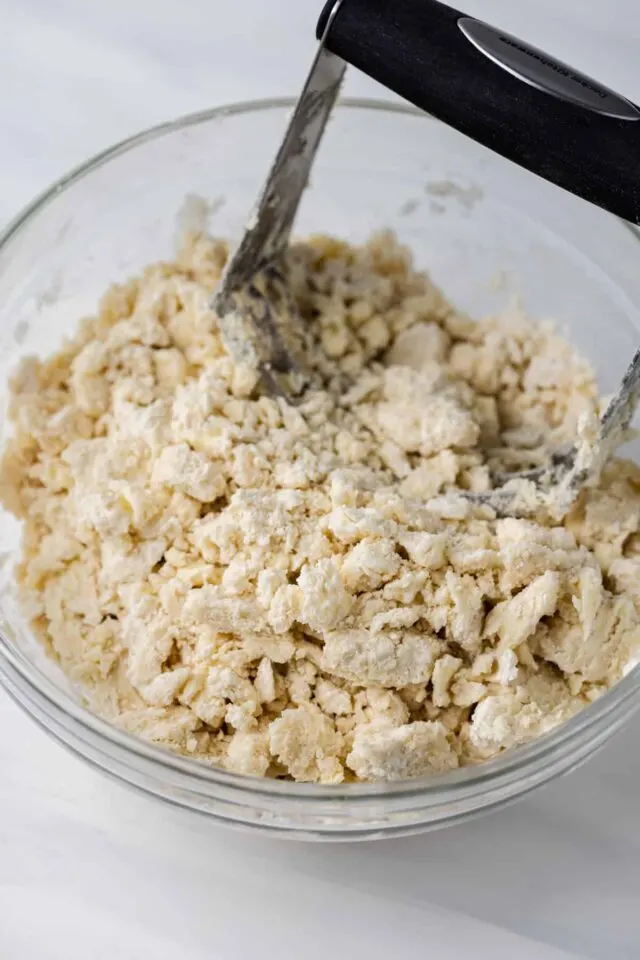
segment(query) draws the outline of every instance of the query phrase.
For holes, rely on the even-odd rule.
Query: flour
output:
[[[0,479],[4,504],[24,521],[23,555],[17,573],[21,599],[35,630],[67,675],[84,688],[90,708],[126,730],[199,760],[241,773],[323,783],[404,778],[480,762],[560,725],[616,682],[640,649],[640,470],[630,462],[610,462],[561,523],[538,507],[528,519],[502,518],[456,491],[487,492],[499,473],[537,467],[593,419],[599,403],[591,369],[549,325],[535,325],[518,313],[473,322],[452,307],[391,235],[378,235],[359,248],[325,236],[292,247],[286,281],[314,345],[309,357],[316,384],[295,407],[261,395],[253,365],[232,363],[208,306],[228,255],[227,245],[196,231],[181,244],[175,263],[151,265],[141,276],[110,290],[74,339],[48,360],[25,359],[13,379],[10,415],[16,430],[5,451]]]

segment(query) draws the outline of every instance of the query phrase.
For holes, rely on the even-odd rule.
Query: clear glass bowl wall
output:
[[[640,243],[634,229],[519,169],[411,108],[347,101],[335,111],[296,225],[300,234],[325,231],[359,241],[379,228],[393,228],[456,304],[476,316],[501,308],[517,296],[532,316],[553,317],[595,365],[603,392],[614,388],[638,343],[640,292]],[[219,235],[238,237],[286,125],[293,102],[281,101],[222,108],[157,128],[105,152],[59,182],[19,216],[0,239],[0,374],[2,389],[17,358],[26,352],[48,354],[91,311],[106,287],[155,259],[171,257],[176,233],[176,215],[189,192],[214,201],[211,229]],[[0,530],[5,555],[0,603],[0,678],[6,690],[48,733],[96,767],[143,792],[190,809],[214,821],[302,838],[353,839],[404,833],[445,825],[503,804],[580,763],[610,737],[640,703],[640,668],[636,668],[610,693],[556,732],[490,763],[443,776],[397,784],[315,787],[236,776],[172,755],[121,732],[93,716],[31,636],[16,607],[11,586],[11,560],[18,543],[19,525],[2,513]]]

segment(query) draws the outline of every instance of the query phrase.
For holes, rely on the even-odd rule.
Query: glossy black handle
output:
[[[640,111],[634,104],[585,76],[514,37],[433,0],[330,0],[319,19],[318,33],[328,49],[412,103],[498,153],[571,192],[635,224],[640,224]]]

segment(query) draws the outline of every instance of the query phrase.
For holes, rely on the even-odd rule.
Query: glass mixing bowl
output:
[[[614,388],[638,343],[640,292],[640,235],[625,224],[525,172],[409,107],[347,100],[336,108],[296,225],[300,234],[323,230],[357,240],[382,227],[392,227],[457,305],[477,316],[499,308],[517,295],[532,316],[553,318],[595,365],[603,392]],[[0,237],[0,374],[4,383],[19,354],[51,352],[93,306],[106,287],[155,259],[172,256],[177,214],[188,192],[213,201],[212,232],[237,238],[284,130],[293,102],[282,100],[220,108],[155,128],[106,151],[60,181],[28,207]],[[501,805],[576,766],[608,740],[640,704],[640,667],[635,668],[613,690],[555,732],[484,765],[426,779],[390,784],[321,787],[232,775],[171,754],[116,729],[93,715],[39,646],[20,617],[11,588],[11,560],[18,543],[19,525],[5,514],[1,517],[4,560],[0,598],[0,678],[6,690],[50,735],[97,768],[146,793],[197,812],[212,820],[287,836],[338,839],[369,838],[434,828]]]

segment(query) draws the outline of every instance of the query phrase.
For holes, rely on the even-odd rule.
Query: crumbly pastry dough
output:
[[[489,490],[492,473],[537,466],[595,413],[598,403],[591,369],[548,324],[535,325],[518,314],[473,322],[451,306],[390,234],[377,235],[360,248],[323,236],[292,247],[288,265],[290,289],[317,345],[311,361],[323,386],[294,407],[258,394],[256,371],[235,365],[225,352],[208,304],[228,254],[225,243],[194,232],[183,242],[175,262],[151,265],[141,276],[110,290],[73,340],[50,360],[25,359],[12,380],[11,416],[15,429],[4,455],[1,478],[3,503],[24,521],[23,556],[16,572],[25,611],[51,653],[97,713],[148,740],[236,772],[327,783],[412,777],[478,762],[547,732],[580,710],[618,680],[640,647],[640,470],[629,462],[611,462],[562,523],[541,512],[524,519],[501,519],[455,492]]]

